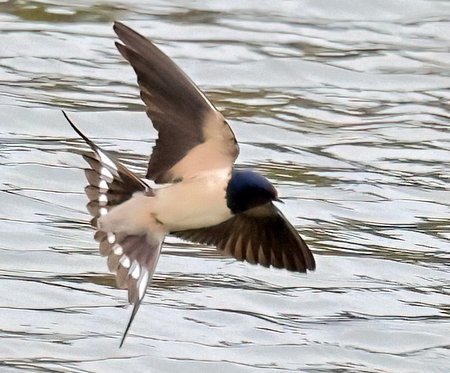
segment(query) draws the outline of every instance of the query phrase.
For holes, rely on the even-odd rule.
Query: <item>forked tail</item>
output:
[[[152,189],[138,177],[117,161],[113,156],[96,145],[78,129],[63,110],[64,116],[77,134],[89,145],[94,153],[82,153],[83,157],[90,167],[84,171],[89,185],[84,189],[89,200],[87,208],[92,217],[91,224],[96,230],[95,238],[99,243],[100,255],[106,256],[109,270],[116,273],[116,280],[119,287],[128,289],[128,301],[134,305],[133,310],[120,344],[122,346],[128,331],[141,303],[148,285],[152,278],[161,250],[162,240],[151,239],[148,234],[136,235],[131,235],[124,232],[109,232],[98,230],[97,221],[101,216],[106,216],[111,209],[131,198],[135,192],[141,192],[150,197],[154,195]]]

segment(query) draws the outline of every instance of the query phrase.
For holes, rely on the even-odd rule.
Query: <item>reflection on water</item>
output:
[[[86,372],[120,371],[195,372],[307,371],[312,372],[444,372],[448,366],[450,224],[450,148],[448,63],[450,6],[446,1],[312,1],[256,2],[252,1],[192,3],[130,1],[82,2],[12,1],[0,3],[0,228],[1,232],[0,349],[1,371]],[[150,37],[179,62],[202,87],[230,121],[241,144],[240,165],[258,169],[276,183],[285,203],[283,210],[315,251],[319,268],[308,276],[239,263],[209,248],[168,239],[152,285],[123,350],[117,345],[129,315],[124,292],[117,289],[96,249],[85,208],[83,163],[75,153],[85,147],[66,124],[59,109],[73,109],[72,117],[97,143],[118,154],[130,168],[142,171],[155,137],[138,100],[134,73],[114,49],[111,22],[119,18]]]

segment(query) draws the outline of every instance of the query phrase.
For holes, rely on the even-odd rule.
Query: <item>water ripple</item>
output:
[[[0,11],[0,227],[2,232],[0,276],[3,285],[0,297],[1,371],[86,372],[114,371],[209,372],[445,372],[448,364],[450,225],[450,170],[449,39],[450,7],[447,1],[430,0],[370,1],[331,0],[264,2],[245,0],[233,3],[216,1],[180,5],[165,1],[113,0],[101,4],[87,0],[76,4],[64,1],[3,1]],[[200,84],[229,120],[241,144],[240,166],[256,169],[275,183],[285,204],[281,207],[317,255],[317,271],[306,276],[239,263],[209,248],[168,238],[154,279],[124,349],[116,348],[130,311],[97,250],[85,210],[83,164],[76,154],[86,148],[65,123],[59,109],[73,109],[71,116],[88,135],[119,158],[134,171],[143,174],[156,134],[149,124],[137,94],[134,73],[114,49],[111,22],[119,18],[152,38]]]

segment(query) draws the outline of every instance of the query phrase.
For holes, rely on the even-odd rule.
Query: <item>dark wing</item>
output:
[[[92,217],[91,224],[97,230],[94,237],[99,243],[100,254],[107,257],[107,262],[109,270],[116,273],[116,280],[118,287],[128,289],[128,301],[134,305],[132,313],[120,344],[122,346],[127,333],[143,299],[147,287],[152,278],[160,253],[162,241],[149,239],[148,235],[128,235],[121,233],[100,231],[97,227],[97,221],[100,216],[107,215],[109,210],[115,206],[120,204],[132,197],[133,193],[140,191],[149,196],[153,196],[153,191],[141,180],[117,161],[107,152],[101,149],[85,136],[70,120],[67,115],[63,112],[72,127],[86,142],[90,146],[94,153],[86,153],[82,155],[90,167],[84,171],[89,185],[84,189],[89,200],[87,208]]]
[[[183,72],[172,60],[147,39],[121,23],[115,22],[114,29],[123,44],[116,43],[117,48],[122,55],[131,65],[136,72],[142,99],[147,107],[147,113],[159,135],[151,156],[146,177],[158,183],[172,182],[182,178],[191,176],[201,171],[218,168],[231,167],[239,152],[238,146],[233,133],[223,117],[208,100],[204,94]]]
[[[315,269],[315,261],[311,251],[292,225],[287,220],[281,212],[272,203],[246,211],[218,225],[206,228],[176,232],[172,233],[181,238],[191,241],[215,246],[225,253],[233,256],[238,260],[261,264],[266,267],[272,266],[278,268],[285,268],[292,271],[304,272]]]

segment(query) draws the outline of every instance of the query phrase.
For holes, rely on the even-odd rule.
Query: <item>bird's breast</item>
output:
[[[156,218],[166,226],[169,231],[178,231],[213,226],[231,218],[232,214],[226,203],[226,188],[229,178],[229,172],[225,172],[206,173],[162,188],[155,191],[156,195],[154,198],[154,211]]]

